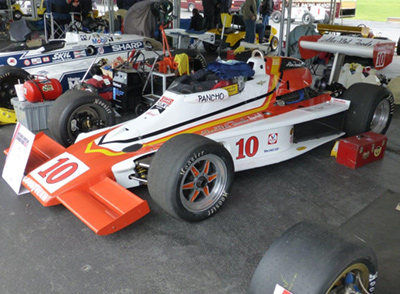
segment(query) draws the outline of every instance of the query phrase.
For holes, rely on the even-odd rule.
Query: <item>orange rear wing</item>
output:
[[[301,36],[298,43],[302,58],[307,59],[311,58],[321,52],[327,52],[367,58],[372,58],[374,63],[374,67],[379,70],[384,68],[392,62],[396,43],[390,40],[365,38],[349,36],[341,36],[331,35],[327,35],[319,36],[320,35],[312,36]]]

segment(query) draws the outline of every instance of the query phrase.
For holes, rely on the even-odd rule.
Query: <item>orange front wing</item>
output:
[[[62,204],[66,207],[90,228],[96,233],[100,235],[105,235],[113,233],[131,224],[145,215],[150,211],[147,201],[143,200],[107,176],[103,176],[88,182],[84,185],[75,186],[71,183],[70,189],[57,193],[51,194],[36,180],[31,176],[30,172],[56,156],[63,153],[66,149],[55,142],[43,133],[36,135],[26,170],[28,174],[23,180],[23,184],[37,199],[44,206],[49,206]]]

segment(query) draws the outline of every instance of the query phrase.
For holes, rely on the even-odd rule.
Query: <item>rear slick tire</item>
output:
[[[53,138],[63,146],[68,146],[74,143],[79,134],[114,125],[116,122],[114,111],[110,103],[97,94],[91,92],[79,90],[69,90],[56,99],[51,107],[48,119],[48,126]]]
[[[25,80],[27,80],[30,74],[24,70],[16,67],[5,65],[0,67],[0,107],[3,107],[13,109],[11,102],[11,98],[16,97],[16,91],[14,85],[19,83],[23,84]]]
[[[372,84],[362,83],[356,83],[349,87],[343,94],[343,99],[351,101],[349,110],[347,112],[344,127],[344,131],[346,132],[346,136],[352,136],[371,131],[376,133],[385,134],[390,125],[394,110],[394,101],[393,94],[386,88]]]
[[[295,294],[299,293],[316,294],[345,293],[343,287],[347,284],[352,287],[356,285],[364,294],[363,287],[372,294],[375,289],[377,274],[377,259],[372,249],[366,246],[364,242],[354,236],[341,231],[337,228],[325,225],[319,225],[308,222],[300,222],[288,230],[272,244],[261,260],[252,278],[250,285],[250,294],[273,293],[278,285]],[[352,277],[356,278],[349,284],[349,280],[345,280],[346,276]]]

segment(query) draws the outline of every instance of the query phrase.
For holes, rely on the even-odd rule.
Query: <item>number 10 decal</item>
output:
[[[48,184],[53,184],[61,181],[67,178],[73,174],[78,168],[78,164],[74,162],[66,163],[69,159],[70,158],[61,158],[63,159],[58,159],[58,163],[57,163],[45,170],[38,173],[41,177],[45,179]]]
[[[236,144],[238,147],[238,155],[235,159],[243,159],[247,157],[251,157],[255,156],[258,150],[259,146],[259,142],[257,137],[256,136],[252,136],[245,141],[245,139],[240,139]]]
[[[375,67],[379,69],[384,67],[385,64],[386,54],[385,52],[378,52],[377,56],[376,61]]]
[[[38,182],[47,190],[51,193],[57,190],[74,179],[81,175],[89,169],[86,165],[73,155],[66,153],[64,153],[53,159],[31,172],[31,176]]]

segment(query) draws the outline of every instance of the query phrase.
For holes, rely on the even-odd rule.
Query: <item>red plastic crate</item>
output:
[[[367,132],[362,134],[340,140],[339,143],[337,155],[337,162],[353,169],[357,168],[374,161],[381,160],[384,156],[385,149],[387,144],[387,137],[383,135],[372,132]]]

